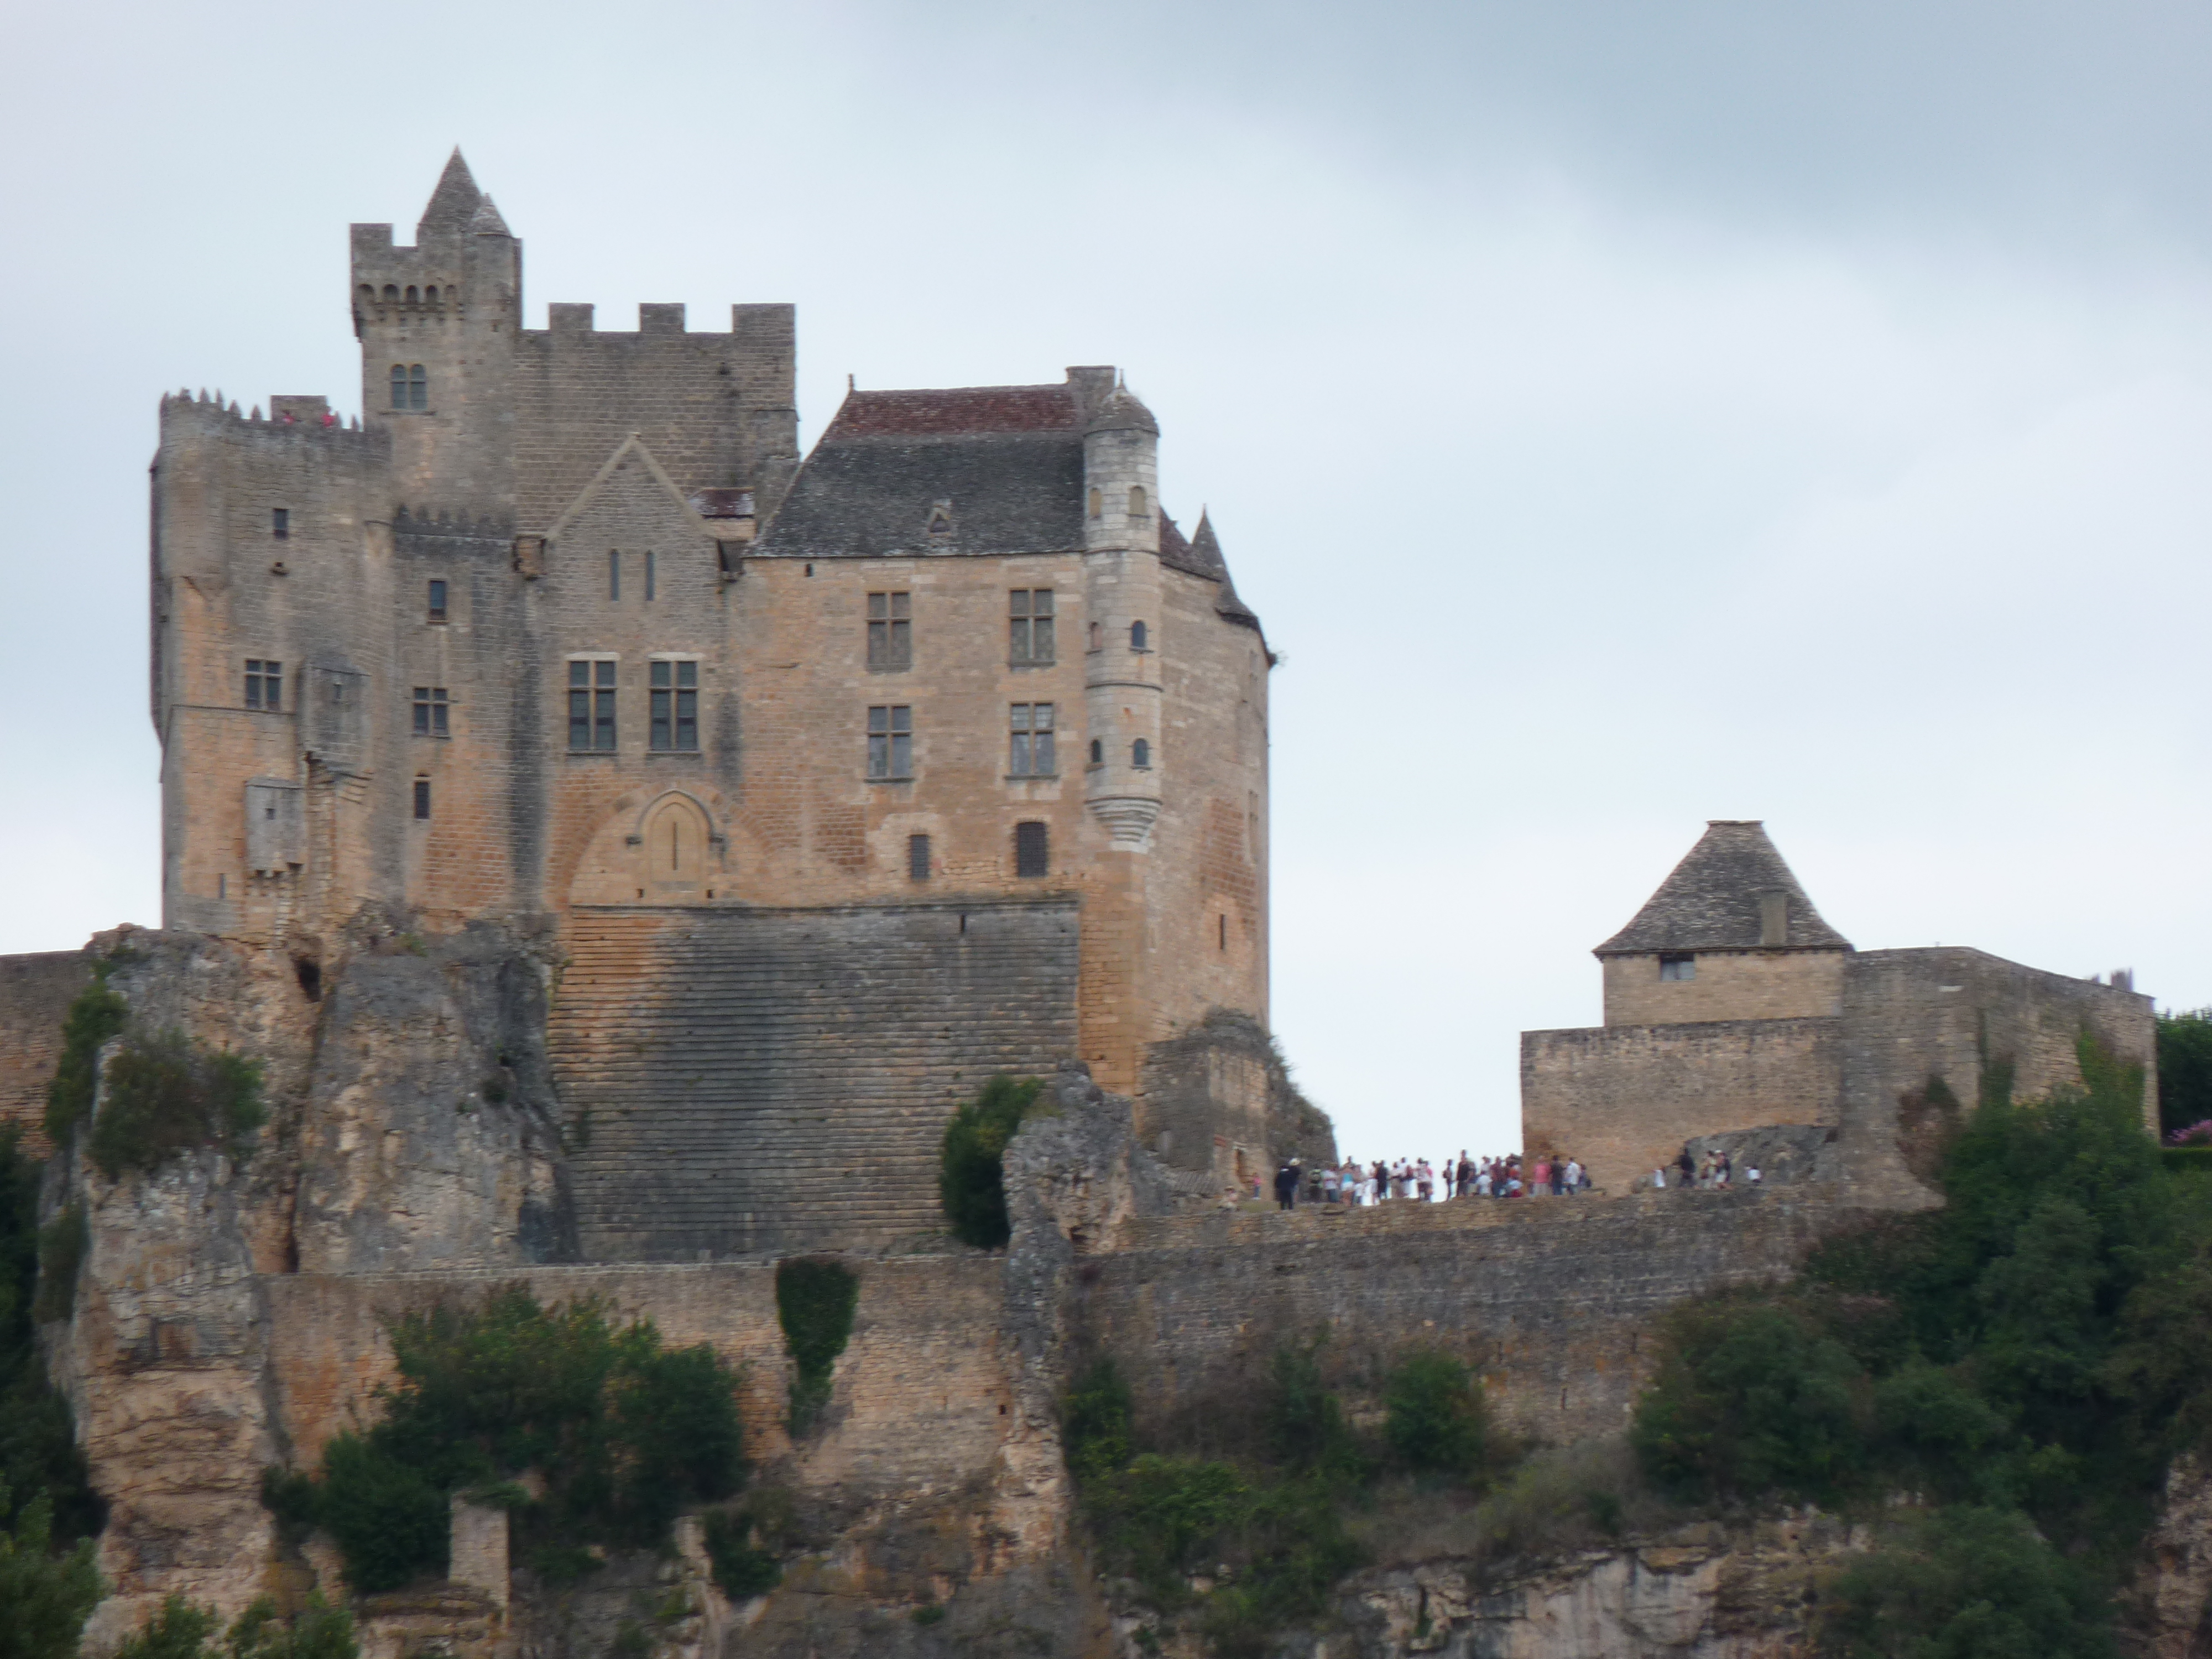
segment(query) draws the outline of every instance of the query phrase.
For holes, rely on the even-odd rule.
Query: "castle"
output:
[[[289,951],[308,992],[362,915],[441,934],[481,924],[553,930],[565,965],[552,1024],[586,1246],[599,1255],[664,1257],[932,1225],[936,1133],[954,1103],[995,1071],[1034,1072],[1079,1054],[1104,1086],[1157,1101],[1149,1141],[1196,1182],[1229,1185],[1267,1159],[1267,645],[1203,517],[1188,539],[1161,508],[1156,421],[1109,368],[1073,368],[1055,385],[850,393],[808,458],[797,453],[793,307],[738,304],[727,333],[689,331],[682,306],[642,305],[635,333],[597,330],[590,306],[552,304],[547,330],[523,326],[521,248],[456,150],[407,246],[385,224],[352,227],[352,295],[365,416],[341,426],[321,398],[276,397],[266,416],[185,395],[164,399],[154,480],[154,720],[162,744],[164,924]]]
[[[303,1468],[380,1407],[396,1316],[521,1282],[550,1304],[590,1297],[733,1363],[748,1449],[797,1518],[789,1587],[737,1609],[714,1586],[695,1530],[673,1559],[613,1561],[571,1593],[511,1567],[506,1514],[453,1493],[452,1583],[355,1601],[368,1659],[599,1659],[643,1604],[700,1609],[659,1659],[868,1652],[1138,1654],[1137,1624],[1102,1629],[1060,1446],[1061,1384],[1089,1355],[1115,1359],[1142,1423],[1248,1409],[1279,1344],[1327,1331],[1353,1408],[1379,1417],[1381,1361],[1415,1343],[1465,1359],[1512,1433],[1559,1443],[1618,1431],[1654,1361],[1653,1322],[1680,1303],[1785,1276],[1820,1238],[1931,1201],[1926,1153],[1984,1087],[2029,1097],[2075,1080],[2085,1033],[2154,1080],[2151,1000],[1958,949],[1859,951],[1824,921],[1758,823],[1717,821],[1624,930],[1600,946],[1605,1024],[1523,1036],[1524,1148],[1582,1156],[1602,1189],[1585,1200],[1266,1210],[1221,1202],[1264,1158],[1328,1146],[1328,1125],[1296,1098],[1267,1033],[1267,644],[1203,519],[1187,540],[1160,509],[1155,422],[1109,368],[1045,386],[850,394],[810,457],[796,453],[790,308],[738,306],[728,334],[689,332],[678,307],[643,307],[637,332],[600,332],[583,306],[521,328],[519,246],[456,155],[408,248],[385,226],[355,227],[353,289],[368,415],[342,425],[321,398],[276,398],[264,415],[186,395],[164,400],[154,506],[154,713],[163,750],[165,926],[98,935],[85,951],[0,959],[0,1127],[37,1121],[70,1005],[96,973],[128,1016],[107,1053],[170,1030],[259,1067],[269,1121],[251,1145],[188,1145],[143,1169],[101,1167],[75,1129],[48,1153],[40,1220],[82,1248],[40,1284],[39,1344],[107,1511],[89,1653],[106,1652],[174,1593],[237,1613],[262,1594],[345,1593],[328,1543],[289,1537],[261,1500],[266,1468]],[[1009,1245],[975,1250],[945,1232],[933,1178],[946,1116],[996,1071],[1043,1075],[1045,1098],[1003,1154]],[[780,1267],[833,1253],[857,1281],[851,1332],[815,1426],[793,1426]],[[1762,1190],[1649,1191],[1643,1177],[1684,1148],[1728,1148],[1769,1171]]]

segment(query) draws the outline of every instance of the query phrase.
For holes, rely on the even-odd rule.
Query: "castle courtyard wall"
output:
[[[1685,1142],[1696,1136],[1780,1124],[1835,1126],[1841,1114],[1844,1021],[1832,1018],[1722,1021],[1681,1024],[1616,1026],[1523,1032],[1521,1055],[1524,1151],[1567,1153],[1583,1161],[1597,1186],[1624,1193],[1660,1165],[1672,1164]]]

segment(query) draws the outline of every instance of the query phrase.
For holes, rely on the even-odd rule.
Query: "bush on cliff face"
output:
[[[114,1659],[357,1659],[358,1647],[349,1614],[343,1608],[328,1607],[318,1595],[292,1619],[281,1619],[269,1597],[255,1601],[217,1642],[221,1618],[214,1607],[196,1605],[173,1594],[139,1631],[119,1644]]]
[[[790,1259],[777,1264],[775,1291],[779,1322],[794,1370],[789,1386],[787,1428],[795,1439],[813,1429],[830,1402],[836,1360],[846,1348],[853,1328],[859,1290],[858,1277],[842,1263],[830,1260]]]
[[[1912,1518],[1892,1529],[1878,1549],[1851,1562],[1828,1591],[1820,1619],[1820,1650],[1838,1659],[2105,1659],[2115,1650],[2101,1598],[2092,1576],[2051,1549],[2018,1512],[1961,1505]]]
[[[1255,1455],[1243,1462],[1166,1455],[1138,1448],[1132,1438],[1130,1390],[1109,1359],[1087,1368],[1062,1401],[1063,1447],[1092,1536],[1107,1570],[1135,1581],[1152,1606],[1166,1611],[1191,1602],[1193,1577],[1214,1577],[1224,1565],[1229,1577],[1205,1590],[1200,1621],[1218,1653],[1237,1656],[1263,1653],[1273,1631],[1322,1613],[1334,1583],[1364,1559],[1346,1528],[1345,1510],[1358,1499],[1373,1462],[1350,1427],[1338,1398],[1322,1384],[1315,1344],[1285,1344],[1274,1352],[1259,1409]]]
[[[1462,1360],[1431,1349],[1409,1353],[1393,1369],[1385,1382],[1385,1438],[1399,1466],[1425,1480],[1479,1481],[1490,1455],[1490,1434],[1481,1387]]]
[[[125,1030],[129,1005],[106,986],[105,964],[95,967],[96,981],[73,1000],[64,1022],[62,1047],[55,1075],[48,1085],[45,1128],[56,1146],[63,1146],[91,1111],[96,1091],[98,1058],[101,1047]]]
[[[2212,1008],[2158,1015],[2156,1029],[2159,1112],[2161,1134],[2168,1134],[2212,1118]]]
[[[950,1231],[962,1242],[989,1249],[1005,1245],[1012,1234],[1003,1183],[1002,1154],[1044,1085],[1040,1079],[1017,1079],[1002,1074],[988,1082],[975,1101],[961,1106],[947,1127],[942,1144],[939,1184],[941,1204]]]
[[[227,1052],[210,1051],[173,1030],[126,1045],[109,1060],[106,1073],[106,1095],[92,1128],[87,1151],[104,1175],[112,1180],[126,1170],[152,1171],[179,1151],[220,1145],[237,1158],[246,1155],[246,1144],[264,1121],[261,1063]]]
[[[387,1589],[446,1567],[447,1495],[537,1474],[544,1496],[514,1504],[517,1552],[573,1552],[588,1542],[636,1548],[661,1543],[682,1507],[726,1498],[741,1486],[745,1471],[732,1369],[705,1345],[672,1351],[649,1322],[617,1325],[607,1305],[591,1298],[548,1309],[520,1286],[501,1291],[473,1311],[443,1305],[402,1319],[391,1331],[399,1380],[380,1392],[384,1419],[364,1433],[334,1439],[313,1483],[273,1473],[264,1483],[264,1501],[291,1525],[323,1524],[346,1553],[348,1578],[357,1590]]]
[[[1936,1510],[1899,1537],[1894,1559],[1923,1552],[1926,1568],[1876,1597],[1874,1565],[1844,1582],[1829,1639],[1836,1653],[1969,1656],[2094,1651],[2096,1638],[2067,1633],[2110,1623],[2109,1597],[2149,1522],[2167,1456],[2212,1437],[2212,1192],[2199,1177],[2166,1171],[2141,1120],[2142,1076],[2083,1040],[2081,1085],[2028,1104],[2009,1100],[2003,1071],[1939,1152],[1942,1209],[1888,1219],[1820,1247],[1795,1285],[1699,1304],[1670,1316],[1656,1378],[1638,1407],[1632,1437],[1649,1475],[1676,1494],[1705,1501],[1785,1497],[1875,1503],[1899,1491],[1917,1494]],[[2014,1647],[2017,1632],[2059,1616],[2048,1609],[2019,1626],[2008,1602],[1986,1603],[2033,1581],[2072,1609],[2045,1646]]]

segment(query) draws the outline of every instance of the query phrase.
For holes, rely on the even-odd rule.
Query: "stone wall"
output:
[[[0,957],[0,1126],[19,1125],[26,1133],[26,1150],[31,1157],[43,1158],[49,1149],[41,1129],[47,1088],[59,1057],[62,1030],[70,1004],[90,981],[89,963],[82,951],[64,951]]]
[[[2075,1043],[2087,1031],[2118,1057],[2144,1068],[2142,1109],[2147,1132],[2157,1132],[2155,1000],[2148,994],[2026,967],[1968,947],[1933,948],[1857,952],[1845,979],[1840,1142],[1847,1173],[1861,1180],[1893,1182],[1905,1177],[1898,1144],[1899,1103],[1939,1076],[1963,1106],[1972,1107],[1990,1063],[2009,1063],[2013,1097],[2028,1100],[2081,1082]]]
[[[1843,1021],[1832,1018],[1571,1029],[1522,1033],[1521,1054],[1524,1150],[1528,1152],[1563,1152],[1582,1159],[1597,1186],[1626,1193],[1658,1165],[1672,1163],[1684,1143],[1696,1136],[1777,1124],[1834,1125],[1839,1115]]]
[[[1359,1407],[1371,1401],[1383,1367],[1408,1346],[1433,1346],[1461,1355],[1481,1373],[1493,1407],[1515,1431],[1557,1442],[1622,1429],[1653,1355],[1652,1319],[1685,1297],[1785,1277],[1819,1236],[1860,1213],[1834,1188],[1801,1187],[1765,1192],[1670,1192],[1632,1197],[1488,1201],[1139,1219],[1126,1224],[1120,1249],[1082,1260],[1077,1267],[1079,1340],[1114,1358],[1129,1376],[1143,1416],[1156,1427],[1191,1412],[1241,1411],[1275,1345],[1328,1332],[1322,1362]]]
[[[1848,954],[1841,951],[1778,950],[1698,951],[1692,955],[1693,979],[1662,980],[1657,955],[1609,956],[1602,958],[1604,1024],[1610,1026],[1831,1017],[1840,1013]]]
[[[586,1259],[665,1260],[865,1245],[942,1231],[935,1182],[943,1125],[994,1073],[1044,1073],[1076,1048],[1077,910],[1064,900],[853,908],[805,911],[580,909],[572,920],[571,955],[551,1028]]]

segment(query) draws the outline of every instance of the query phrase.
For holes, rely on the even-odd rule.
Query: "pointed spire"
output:
[[[470,222],[469,228],[472,234],[512,236],[489,193],[483,195]]]
[[[1200,518],[1192,537],[1191,544],[1194,555],[1208,562],[1218,565],[1222,562],[1217,535],[1211,525],[1208,510],[1202,505]]]
[[[457,233],[467,228],[483,198],[459,148],[455,147],[418,224],[416,236],[418,244],[428,234]]]

